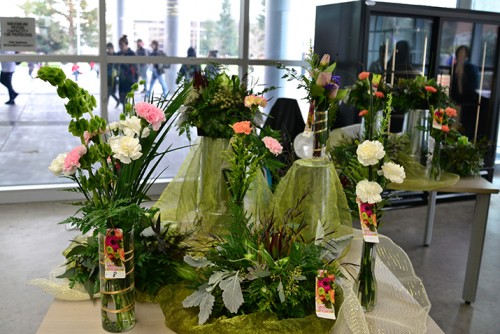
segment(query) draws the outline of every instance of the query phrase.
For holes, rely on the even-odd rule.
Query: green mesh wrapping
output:
[[[229,215],[228,206],[230,195],[222,171],[227,165],[224,158],[224,153],[229,147],[229,139],[215,139],[207,137],[199,137],[193,146],[174,179],[167,186],[154,206],[160,208],[161,221],[174,221],[189,227],[194,227],[196,233],[204,235],[208,233],[218,233],[223,229]],[[245,199],[245,209],[255,217],[261,203],[269,203],[272,196],[271,192],[262,173],[258,173],[255,179],[248,190]],[[268,206],[262,206],[265,210]]]
[[[314,240],[316,232],[318,221],[323,225],[326,234],[333,232],[330,236],[336,238],[348,234],[352,234],[352,225],[351,216],[343,189],[337,174],[333,163],[325,158],[317,159],[313,158],[296,160],[283,179],[279,183],[274,193],[274,197],[273,202],[277,213],[277,217],[283,216],[287,210],[295,205],[297,200],[307,192],[307,196],[302,204],[303,218],[307,221],[307,226],[303,233],[305,240]]]
[[[198,325],[198,308],[183,308],[182,301],[193,291],[181,286],[167,286],[159,292],[159,302],[165,316],[165,325],[179,334],[189,333],[218,334],[234,334],[232,333],[245,334],[298,333],[328,333],[334,325],[334,321],[318,318],[314,315],[301,318],[278,320],[273,314],[255,313],[236,316],[232,318],[222,317],[215,319],[211,319],[203,325]]]

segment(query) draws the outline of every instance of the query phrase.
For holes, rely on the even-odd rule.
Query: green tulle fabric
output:
[[[154,206],[160,209],[161,220],[178,222],[187,228],[194,229],[195,233],[200,235],[215,234],[223,230],[229,214],[228,206],[230,195],[223,174],[223,169],[228,167],[223,155],[229,146],[229,139],[217,139],[206,137],[199,137],[194,144],[175,177],[167,186]],[[267,208],[267,205],[261,207],[261,204],[270,202],[272,194],[262,173],[258,174],[248,190],[245,200],[245,209],[255,217],[258,213],[258,208]]]
[[[352,225],[351,214],[348,207],[346,197],[336,171],[334,164],[325,158],[321,159],[301,159],[296,161],[278,185],[274,193],[273,203],[278,217],[282,216],[289,208],[294,206],[298,199],[306,193],[308,193],[301,206],[303,213],[303,217],[308,225],[302,234],[306,240],[314,240],[316,234],[318,222],[322,224],[326,236],[338,238],[347,234],[352,234]]]
[[[231,334],[236,333],[240,334],[295,333],[329,333],[334,324],[334,321],[318,318],[314,315],[298,319],[288,319],[278,320],[273,314],[255,313],[245,315],[241,315],[230,318],[226,317],[222,317],[215,319],[211,319],[203,325],[198,325],[198,308],[183,308],[182,302],[192,291],[185,287],[172,285],[164,287],[160,292],[158,298],[161,307],[165,316],[165,325],[174,331],[179,334],[189,333],[210,334]]]

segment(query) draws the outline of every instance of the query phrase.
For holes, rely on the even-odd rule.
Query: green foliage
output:
[[[393,90],[394,100],[393,104],[395,109],[405,112],[411,109],[429,109],[431,105],[436,109],[441,108],[445,108],[451,105],[451,101],[447,93],[447,88],[439,84],[434,78],[428,79],[424,76],[418,76],[411,79],[399,79],[397,85],[395,85]],[[436,93],[429,92],[424,88],[427,86],[432,87],[436,89]]]
[[[484,164],[484,160],[483,159],[489,147],[488,141],[484,140],[480,141],[475,144],[468,141],[468,138],[459,134],[456,130],[451,130],[444,143],[441,152],[441,160],[440,158],[441,167],[448,172],[455,173],[461,176],[479,175],[479,173]]]
[[[56,87],[61,98],[67,98],[66,109],[71,118],[68,131],[80,139],[81,145],[67,154],[79,155],[73,170],[65,171],[62,163],[56,158],[51,165],[51,169],[55,174],[67,177],[78,185],[79,190],[86,198],[79,211],[81,217],[71,217],[64,221],[77,226],[84,234],[94,228],[104,232],[105,227],[117,227],[129,232],[137,220],[138,221],[151,214],[150,210],[141,208],[141,203],[148,199],[146,194],[154,179],[159,176],[154,174],[161,158],[171,151],[171,146],[160,152],[160,146],[174,124],[176,111],[181,107],[188,93],[189,85],[180,85],[170,98],[151,99],[148,108],[164,114],[166,120],[156,128],[136,112],[133,91],[129,94],[126,111],[119,117],[124,121],[136,122],[137,127],[116,123],[108,125],[105,120],[92,112],[96,105],[96,98],[66,77],[60,68],[42,67],[38,72],[38,77]],[[131,140],[139,153],[132,157],[123,157],[119,151],[115,152],[112,145],[112,140]],[[133,89],[138,89],[138,85],[134,84]]]
[[[300,206],[306,194],[287,213],[280,221],[272,213],[260,219],[259,223],[253,226],[241,207],[235,205],[231,206],[231,222],[226,235],[215,237],[202,259],[186,256],[185,261],[194,267],[198,275],[194,282],[198,288],[182,302],[185,307],[199,307],[199,325],[204,323],[211,317],[228,316],[260,312],[269,312],[277,315],[279,319],[305,316],[314,313],[315,278],[318,273],[318,269],[327,268],[339,274],[335,264],[324,262],[322,254],[324,248],[310,240],[303,240],[299,233],[304,226]]]
[[[202,131],[201,135],[213,138],[230,138],[234,133],[230,125],[240,121],[250,121],[255,123],[255,125],[259,125],[262,118],[260,111],[256,110],[251,110],[245,106],[244,101],[245,97],[252,94],[261,95],[274,88],[267,88],[260,92],[254,92],[253,88],[249,88],[246,83],[248,79],[247,77],[241,78],[236,75],[228,75],[222,65],[216,75],[207,76],[201,73],[195,77],[193,86],[185,102],[187,108],[182,114],[178,122],[180,134],[186,133],[190,139],[190,128],[195,127]]]

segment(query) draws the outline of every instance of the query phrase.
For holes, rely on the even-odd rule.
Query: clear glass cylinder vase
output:
[[[429,110],[419,109],[410,109],[404,116],[403,127],[402,131],[403,135],[407,137],[409,141],[409,155],[416,161],[425,166],[429,155],[430,121],[430,115]]]
[[[367,312],[373,311],[375,307],[377,299],[377,282],[375,274],[376,250],[376,245],[377,244],[363,241],[363,245],[360,265],[360,269],[357,282],[357,291],[358,299],[364,311]]]
[[[361,120],[359,135],[361,140],[371,140],[377,136],[380,132],[382,127],[384,116],[383,110],[379,110],[373,115],[365,115]]]
[[[207,233],[214,233],[223,225],[229,213],[229,209],[230,194],[223,172],[227,164],[224,157],[224,152],[228,150],[229,144],[229,139],[219,138],[201,137],[200,144],[201,155],[200,156],[200,174],[199,176],[197,206],[196,210],[200,226],[198,226],[200,232]]]
[[[106,230],[106,234],[99,234],[98,238],[99,244],[99,264],[100,286],[101,312],[102,328],[108,332],[117,333],[126,332],[134,328],[136,322],[135,313],[134,265],[134,240],[133,231],[124,232],[120,229],[111,228]]]
[[[427,167],[427,175],[430,180],[435,181],[439,181],[441,177],[442,173],[441,164],[441,154],[442,144],[440,141],[436,140],[432,151],[432,155],[429,157]]]
[[[329,134],[328,121],[328,108],[324,107],[325,108],[315,108],[314,114],[313,133],[313,158],[322,158],[326,156],[326,146],[328,139]]]

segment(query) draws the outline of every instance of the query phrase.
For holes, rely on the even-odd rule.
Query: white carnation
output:
[[[142,149],[138,138],[127,136],[111,136],[109,141],[110,146],[113,153],[113,157],[119,160],[123,163],[127,164],[134,160],[139,159],[142,155],[141,149]]]
[[[356,195],[362,202],[372,204],[380,202],[382,199],[381,194],[383,190],[381,186],[376,182],[365,180],[361,180],[356,186]]]
[[[138,136],[141,132],[142,127],[141,125],[141,121],[137,116],[133,116],[131,117],[130,117],[120,121],[120,128],[126,136],[135,137],[133,136]]]
[[[49,169],[53,174],[57,176],[61,175],[64,165],[64,163],[67,153],[61,153],[52,161],[49,167]]]
[[[382,175],[386,178],[395,183],[402,183],[406,177],[405,171],[403,167],[395,163],[391,162],[386,162],[381,168],[381,170],[377,172],[379,173],[377,174]]]
[[[120,126],[120,123],[115,121],[116,122],[109,123],[108,127],[106,128],[113,132],[119,130]]]
[[[363,166],[368,166],[377,164],[385,155],[384,146],[378,141],[372,141],[366,140],[359,145],[356,152],[358,160]]]

